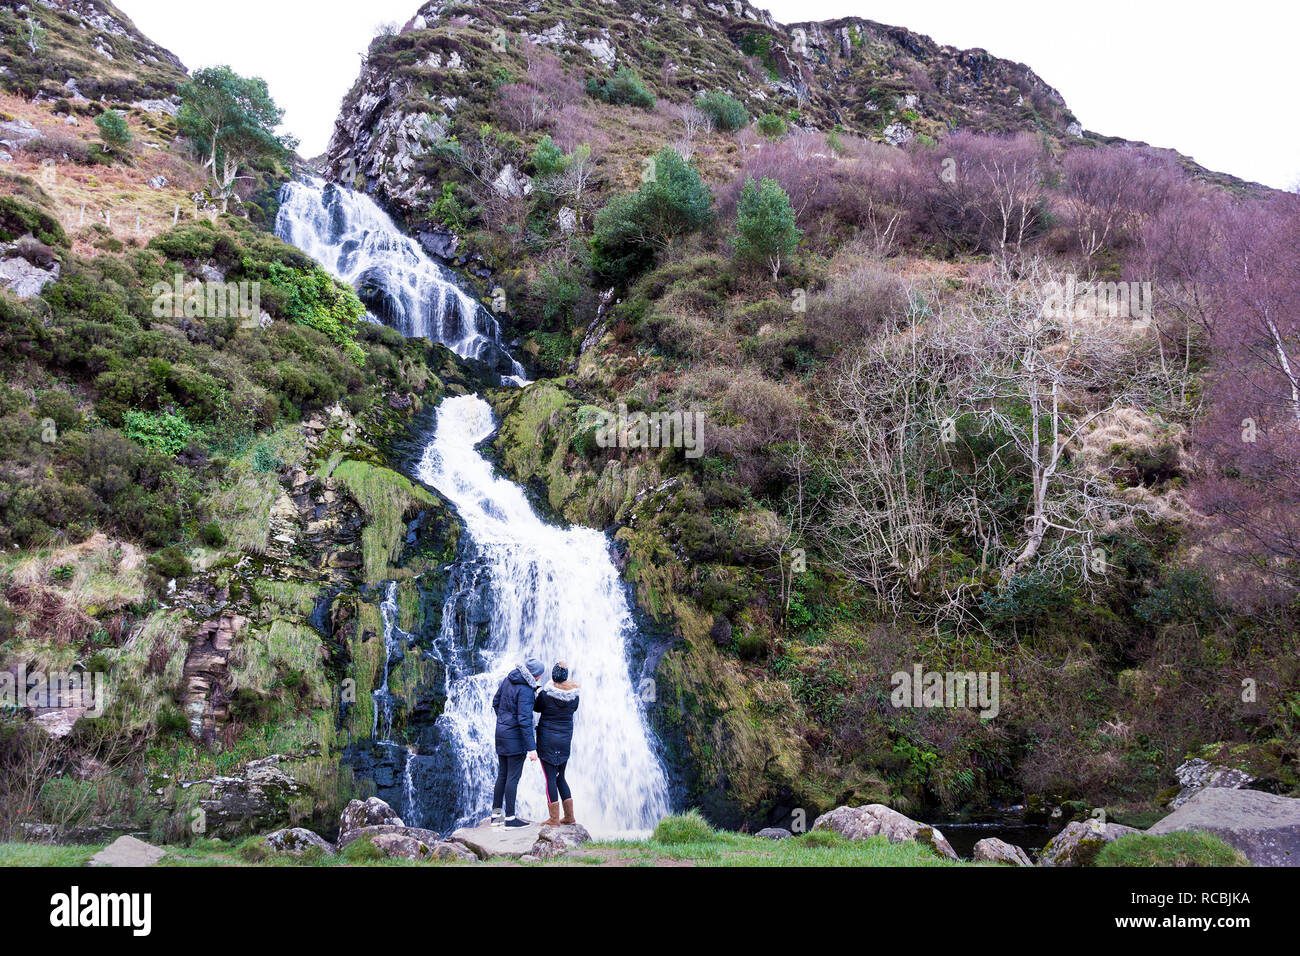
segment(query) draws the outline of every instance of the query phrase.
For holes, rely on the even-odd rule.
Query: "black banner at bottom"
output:
[[[688,932],[693,942],[704,942],[716,932],[729,943],[753,935],[769,946],[787,932],[833,932],[836,927],[911,927],[922,934],[1006,933],[1010,941],[1043,925],[1073,940],[1132,937],[1184,939],[1193,934],[1227,945],[1258,929],[1285,932],[1293,922],[1297,883],[1293,869],[1051,869],[996,867],[928,870],[646,867],[618,868],[468,866],[280,868],[0,869],[10,939],[113,943],[131,950],[209,941],[220,946],[242,936],[259,943],[340,945],[351,937],[423,940],[443,946],[463,934],[469,940],[503,932],[536,938],[562,926],[581,937],[584,924],[622,923],[628,933]]]

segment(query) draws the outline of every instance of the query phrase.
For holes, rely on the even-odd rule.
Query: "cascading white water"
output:
[[[390,673],[400,646],[407,636],[398,626],[397,584],[391,581],[386,584],[385,595],[380,604],[380,610],[385,651],[381,685],[371,693],[374,703],[374,717],[372,729],[372,740],[387,741],[391,738],[393,717],[396,702],[389,688]]]
[[[276,236],[306,252],[333,275],[355,287],[371,307],[371,318],[410,337],[423,337],[445,345],[461,357],[483,361],[508,380],[523,381],[526,371],[502,348],[497,320],[472,296],[457,284],[452,273],[430,258],[415,240],[403,234],[379,206],[365,195],[314,177],[285,184],[276,223]]]
[[[580,820],[598,837],[643,835],[669,812],[668,787],[629,667],[627,640],[634,633],[631,612],[605,536],[594,529],[549,526],[534,513],[520,487],[494,474],[492,465],[474,449],[495,427],[489,405],[471,394],[445,399],[438,409],[435,433],[416,469],[416,476],[445,495],[456,507],[487,571],[490,611],[489,638],[482,652],[488,666],[477,673],[449,674],[446,705],[437,725],[461,765],[457,810],[462,822],[475,821],[490,808],[496,765],[492,698],[501,680],[528,656],[536,656],[549,665],[564,658],[582,687],[568,772]],[[519,814],[533,820],[546,816],[544,783],[539,764],[529,762],[519,789]],[[453,596],[443,614],[443,642],[455,642]]]

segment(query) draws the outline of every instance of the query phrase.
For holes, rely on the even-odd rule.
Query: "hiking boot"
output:
[[[505,822],[504,810],[498,808],[494,808],[491,815],[490,826],[496,828],[504,827]]]
[[[578,823],[574,817],[573,804],[573,799],[569,798],[562,801],[564,813],[561,823],[569,825]]]
[[[531,826],[530,822],[516,817],[512,817],[505,820],[504,826],[508,828],[521,828]]]
[[[561,821],[560,813],[561,809],[561,803],[557,801],[553,803],[548,803],[549,813],[549,818],[542,824],[549,826],[559,825]]]

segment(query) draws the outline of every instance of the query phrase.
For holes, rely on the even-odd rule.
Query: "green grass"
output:
[[[861,841],[805,841],[802,837],[778,842],[750,836],[718,833],[704,842],[662,844],[656,841],[626,841],[592,844],[572,856],[556,861],[563,866],[601,865],[646,866],[686,863],[718,867],[937,866],[963,865],[936,858],[929,850],[914,844],[891,844],[882,837]],[[239,866],[258,865],[281,866],[413,866],[446,865],[440,861],[418,862],[377,858],[363,846],[353,843],[337,856],[314,855],[298,858],[268,853],[255,838],[236,845],[217,840],[202,841],[188,846],[168,846],[162,866]],[[70,847],[10,843],[0,845],[0,866],[34,866],[55,867],[84,865],[102,846]]]
[[[1143,833],[1126,835],[1104,846],[1098,855],[1094,865],[1110,867],[1203,867],[1226,866],[1233,867],[1250,866],[1249,861],[1238,851],[1217,837],[1206,833],[1188,831],[1157,835]]]
[[[390,469],[355,460],[340,462],[333,473],[365,513],[367,521],[362,533],[363,552],[367,582],[373,584],[386,579],[389,565],[397,560],[403,548],[406,516],[419,506],[435,504],[432,496],[398,473]]]
[[[0,867],[70,867],[86,865],[91,857],[103,847],[102,845],[84,846],[59,846],[44,844],[12,843],[0,843]]]

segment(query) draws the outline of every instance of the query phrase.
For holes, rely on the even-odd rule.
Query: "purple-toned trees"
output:
[[[1206,238],[1207,253],[1201,261],[1203,282],[1210,302],[1206,332],[1211,349],[1208,387],[1209,409],[1195,436],[1204,458],[1203,470],[1192,490],[1192,502],[1211,520],[1209,544],[1215,549],[1245,560],[1271,581],[1300,586],[1300,197],[1284,194],[1265,201],[1247,200],[1215,209]]]
[[[1118,247],[1130,239],[1143,219],[1159,212],[1181,180],[1181,174],[1171,159],[1155,151],[1131,147],[1076,147],[1067,153],[1063,162],[1063,187],[1068,222],[1079,250],[1089,260],[1105,247]]]
[[[1037,230],[1042,214],[1042,187],[1045,158],[1041,144],[1033,135],[1026,133],[1006,137],[981,135],[960,131],[948,136],[937,149],[927,154],[914,154],[932,172],[927,203],[931,227],[958,247],[1004,252],[1010,247],[1019,248]]]

